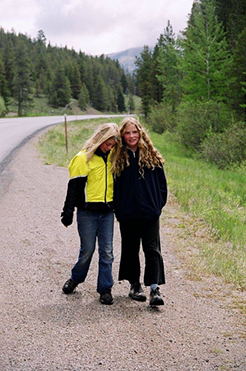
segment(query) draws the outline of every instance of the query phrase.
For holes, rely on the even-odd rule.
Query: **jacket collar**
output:
[[[138,156],[139,152],[139,146],[135,152],[127,146],[126,146],[128,153],[132,154],[133,158],[134,157]]]
[[[109,150],[107,153],[102,152],[100,148],[101,147],[98,147],[95,152],[96,155],[103,158],[104,160],[104,162],[107,158],[109,154]]]

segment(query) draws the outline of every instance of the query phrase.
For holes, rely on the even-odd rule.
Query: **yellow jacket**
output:
[[[91,211],[107,212],[113,210],[113,177],[111,171],[111,158],[110,154],[104,154],[98,149],[88,163],[86,160],[86,155],[84,151],[80,151],[71,161],[69,165],[69,171],[70,177],[68,185],[66,198],[61,216],[63,224],[67,225],[67,226],[71,224],[73,219],[73,215],[75,207],[80,208],[84,210]]]
[[[111,164],[110,155],[104,158],[95,154],[92,158],[87,164],[86,160],[86,156],[85,152],[80,151],[71,161],[69,165],[70,180],[75,179],[79,177],[86,178],[85,197],[85,202],[109,202],[113,201],[113,178],[111,172]]]

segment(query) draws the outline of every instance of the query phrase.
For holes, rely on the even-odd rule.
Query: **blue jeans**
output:
[[[74,266],[71,272],[71,278],[75,283],[80,283],[85,281],[96,246],[96,238],[98,239],[99,257],[99,266],[97,284],[97,290],[100,294],[105,292],[113,286],[112,265],[114,259],[113,254],[113,239],[114,217],[113,212],[101,213],[100,212],[84,211],[79,209],[77,212],[77,219],[78,231],[80,238],[80,250],[77,263]]]

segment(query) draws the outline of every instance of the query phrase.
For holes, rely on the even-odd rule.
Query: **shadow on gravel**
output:
[[[81,327],[92,325],[105,324],[103,323],[115,324],[119,322],[125,323],[136,320],[141,322],[142,317],[144,322],[145,320],[146,313],[151,312],[152,317],[154,314],[158,316],[163,314],[165,308],[151,307],[146,303],[140,303],[132,301],[131,298],[114,295],[114,305],[102,305],[99,301],[99,296],[97,293],[91,294],[90,292],[91,298],[85,297],[80,291],[76,291],[75,293],[68,296],[61,293],[61,303],[44,305],[29,314],[29,316],[34,318],[40,322],[40,324],[52,324],[52,327],[64,328],[65,327],[78,327],[79,322]]]

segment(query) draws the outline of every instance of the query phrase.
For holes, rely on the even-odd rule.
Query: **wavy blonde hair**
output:
[[[137,129],[139,133],[139,140],[138,144],[139,152],[139,158],[138,162],[140,175],[144,178],[144,167],[146,167],[153,170],[157,167],[161,167],[164,165],[165,161],[162,156],[157,150],[154,146],[151,140],[143,127],[138,120],[132,117],[127,117],[122,121],[119,129],[120,137],[120,144],[117,148],[113,148],[113,150],[116,154],[116,155],[112,164],[112,171],[115,176],[119,176],[124,169],[124,167],[130,165],[129,161],[129,157],[126,144],[124,141],[124,135],[126,128],[128,124],[133,124]]]
[[[87,163],[88,162],[89,162],[97,149],[101,144],[110,139],[114,139],[116,141],[116,145],[113,147],[118,147],[119,143],[119,130],[117,124],[113,123],[106,123],[99,126],[94,133],[85,143],[82,149],[82,151],[86,152]],[[117,152],[117,148],[115,148],[114,155],[115,156]]]

